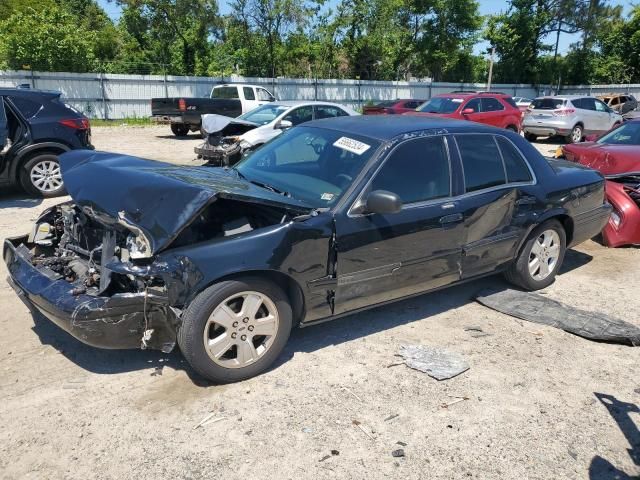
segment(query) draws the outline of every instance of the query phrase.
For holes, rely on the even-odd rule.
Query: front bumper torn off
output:
[[[150,348],[167,352],[172,350],[176,341],[176,316],[168,304],[167,297],[154,291],[125,293],[117,293],[110,296],[96,296],[84,294],[73,295],[73,288],[66,280],[57,278],[45,268],[35,267],[31,262],[31,254],[24,244],[27,240],[26,236],[5,240],[3,256],[9,271],[8,281],[32,312],[37,311],[77,339],[91,346],[108,349]],[[151,330],[150,337],[143,342],[143,335]]]

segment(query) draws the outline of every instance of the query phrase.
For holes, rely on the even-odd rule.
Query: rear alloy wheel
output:
[[[554,280],[564,258],[566,247],[566,235],[563,227],[557,220],[549,220],[532,231],[517,259],[505,274],[507,280],[527,290],[537,290],[549,286]]]
[[[33,156],[32,158],[25,162],[20,172],[20,182],[24,190],[31,195],[48,198],[63,195],[65,191],[58,158],[54,153],[42,153]]]
[[[222,282],[211,287],[199,294],[186,310],[178,334],[178,342],[185,358],[200,375],[215,382],[224,383],[242,380],[256,375],[267,369],[281,352],[288,339],[292,323],[291,307],[284,292],[276,285],[259,278],[249,278]]]
[[[583,129],[581,125],[578,125],[574,126],[571,132],[566,138],[567,143],[578,143],[582,140],[583,136]]]
[[[190,130],[190,128],[188,125],[179,123],[172,123],[171,126],[171,130],[174,135],[179,136],[187,136]]]

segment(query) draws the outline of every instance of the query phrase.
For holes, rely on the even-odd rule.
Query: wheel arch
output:
[[[256,277],[269,280],[282,288],[290,302],[293,316],[293,325],[297,326],[303,318],[305,311],[305,297],[302,288],[298,282],[290,276],[279,271],[262,269],[253,269],[229,273],[212,280],[206,284],[203,284],[198,290],[193,292],[186,303],[185,308],[199,294],[211,286],[224,281],[235,280],[248,277]]]
[[[37,154],[48,153],[52,153],[58,155],[71,150],[71,148],[63,143],[55,142],[45,142],[41,143],[38,143],[26,146],[17,153],[12,163],[11,178],[17,181],[20,170],[24,164],[24,163]]]
[[[573,240],[574,228],[574,223],[572,217],[564,210],[551,210],[553,211],[545,212],[538,220],[538,221],[530,225],[525,235],[521,239],[516,250],[516,258],[519,256],[529,236],[533,230],[547,221],[552,220],[556,220],[561,224],[565,231],[567,249]]]

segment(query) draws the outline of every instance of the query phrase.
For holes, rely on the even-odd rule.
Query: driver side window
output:
[[[309,105],[297,108],[293,110],[282,119],[291,122],[294,127],[302,123],[312,120],[313,116],[313,107]]]
[[[392,152],[381,169],[373,180],[371,186],[371,190],[384,190],[392,192],[398,195],[404,204],[408,204],[447,197],[451,195],[451,178],[449,160],[444,143],[443,137],[430,137],[406,141],[397,146]]]
[[[468,100],[467,104],[463,107],[463,111],[465,109],[473,109],[473,113],[477,113],[481,112],[480,101],[479,97],[475,99],[471,99],[469,102]]]
[[[608,107],[602,102],[598,100],[596,100],[595,103],[596,111],[601,112],[606,112],[608,111]]]

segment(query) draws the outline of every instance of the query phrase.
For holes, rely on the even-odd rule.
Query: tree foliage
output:
[[[229,13],[221,14],[216,0],[111,0],[121,8],[120,18],[114,23],[94,0],[0,0],[0,68],[31,68],[40,70],[95,71],[160,74],[274,76],[394,80],[414,78],[431,78],[436,81],[469,82],[487,80],[487,52],[494,47],[496,54],[493,81],[542,84],[640,81],[640,6],[634,7],[625,19],[621,6],[612,6],[609,0],[508,0],[505,11],[482,17],[477,0],[352,0],[335,4],[325,0],[230,0]],[[577,41],[563,54],[558,50],[562,36],[571,34]],[[480,40],[488,43],[490,48],[480,54],[473,50]]]

